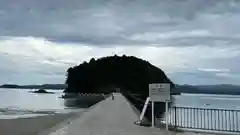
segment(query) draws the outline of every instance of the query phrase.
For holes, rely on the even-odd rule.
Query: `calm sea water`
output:
[[[47,90],[56,93],[54,94],[41,94],[31,93],[28,91],[33,91],[35,90],[13,89],[0,89],[0,119],[6,118],[7,119],[11,118],[28,117],[43,115],[54,113],[64,113],[74,111],[78,111],[82,109],[69,107],[65,99],[58,98],[63,94],[63,90]],[[240,130],[240,112],[224,112],[197,110],[177,110],[176,115],[174,111],[171,111],[167,117],[172,124],[176,123],[175,122],[175,116],[177,117],[177,125],[185,127],[206,128],[213,128],[223,130]],[[210,109],[219,109],[236,110],[240,110],[240,96],[230,95],[223,95],[201,94],[184,94],[180,95],[174,96],[174,100],[176,106],[181,107],[190,107]]]
[[[174,109],[170,109],[169,114],[165,119],[168,118],[168,121],[173,125],[177,125],[178,127],[202,129],[215,130],[225,131],[240,132],[240,96],[238,95],[223,95],[203,94],[185,94],[181,95],[175,96],[175,105],[181,108]],[[193,109],[195,108],[201,108],[199,109]]]
[[[63,94],[63,90],[48,90],[46,91],[53,92],[55,93],[53,94],[42,94],[32,93],[28,91],[33,91],[35,90],[19,89],[0,89],[0,118],[11,118],[28,117],[58,113],[65,113],[73,111],[79,111],[80,109],[75,108],[71,107],[67,107],[65,99],[59,98]]]
[[[176,106],[185,107],[189,107],[204,108],[221,109],[227,109],[240,110],[240,95],[225,95],[207,94],[181,94],[183,95],[178,95],[174,97],[176,105]]]

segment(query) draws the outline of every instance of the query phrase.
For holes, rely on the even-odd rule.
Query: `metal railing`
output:
[[[168,118],[168,121],[171,128],[176,128],[174,129],[181,128],[185,128],[189,129],[218,131],[229,132],[240,132],[240,110],[222,109],[201,108],[187,107],[171,107],[170,109],[169,107],[169,112],[168,116],[165,116],[165,119]],[[143,99],[138,98],[132,94],[128,94],[137,100],[141,103],[144,104],[145,101],[141,100]]]
[[[180,107],[172,107],[174,108],[170,108],[169,115],[164,117],[166,118],[164,119],[168,118],[169,124],[170,125],[175,128],[182,128],[195,129],[210,130],[215,131],[236,132],[240,132],[240,110],[236,110],[218,109],[208,109],[200,108]]]

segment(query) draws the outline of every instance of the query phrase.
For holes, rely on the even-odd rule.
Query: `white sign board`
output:
[[[168,83],[152,83],[154,84],[149,84],[149,94],[151,101],[164,102],[170,101],[170,84]]]

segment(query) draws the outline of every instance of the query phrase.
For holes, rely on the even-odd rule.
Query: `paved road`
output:
[[[64,126],[58,130],[53,132],[47,135],[167,135],[176,135],[176,133],[167,133],[163,130],[161,130],[157,128],[145,127],[141,127],[134,124],[135,121],[139,119],[139,118],[136,113],[132,110],[132,108],[130,104],[125,98],[125,97],[120,94],[115,94],[115,98],[113,101],[111,97],[99,103],[87,112],[85,113],[81,116],[72,121],[71,123]],[[191,133],[192,134],[181,133],[177,133],[177,135],[194,135]]]

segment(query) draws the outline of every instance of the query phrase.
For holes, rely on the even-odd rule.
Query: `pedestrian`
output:
[[[114,100],[114,96],[112,92],[112,100]]]

